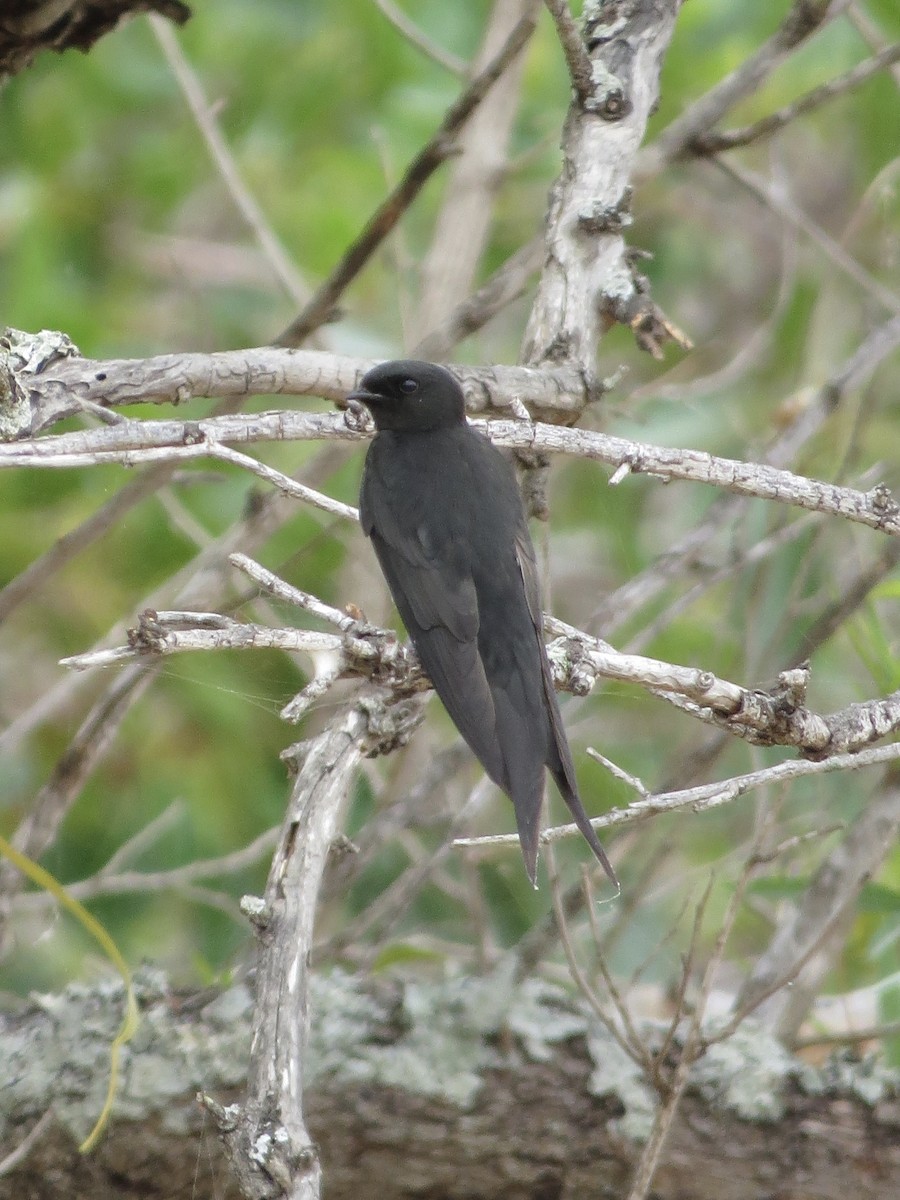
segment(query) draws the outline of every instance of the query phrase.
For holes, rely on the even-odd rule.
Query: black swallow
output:
[[[616,876],[582,806],[542,635],[542,611],[536,559],[514,470],[497,449],[466,422],[463,392],[451,373],[435,364],[393,360],[368,371],[348,400],[362,402],[372,413],[377,431],[367,454],[360,495],[360,521],[372,544],[398,610],[423,665],[452,720],[492,780],[512,799],[527,875],[535,882],[545,765],[549,769],[577,825],[613,882]]]

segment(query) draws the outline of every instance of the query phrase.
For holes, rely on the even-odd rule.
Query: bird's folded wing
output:
[[[559,708],[552,676],[552,671],[546,652],[543,634],[543,616],[536,560],[533,547],[526,528],[518,532],[516,540],[516,555],[523,582],[529,610],[541,650],[542,679],[553,737],[559,759],[559,765],[570,790],[577,794],[577,783],[574,767]]]
[[[496,735],[496,718],[494,703],[477,646],[478,608],[474,582],[446,562],[429,561],[425,555],[408,544],[399,549],[384,538],[379,529],[371,528],[370,537],[397,608],[426,671],[452,720],[487,772],[500,786],[504,785],[505,771]]]

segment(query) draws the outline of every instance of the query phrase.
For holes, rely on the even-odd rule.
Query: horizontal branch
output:
[[[762,464],[724,458],[693,449],[660,447],[593,431],[522,421],[493,421],[480,427],[500,447],[570,455],[599,461],[614,468],[616,484],[629,474],[648,474],[663,480],[681,480],[707,484],[735,494],[764,499],[844,518],[893,535],[900,533],[900,507],[883,483],[866,492],[833,485]],[[193,421],[128,421],[109,426],[0,445],[0,468],[23,467],[69,468],[117,462],[130,467],[151,462],[226,456],[222,443],[335,439],[352,440],[362,437],[338,414],[311,414],[292,410],[257,414],[240,414]],[[265,467],[266,476],[276,483],[277,473]],[[515,400],[515,392],[509,392],[509,404]]]
[[[588,694],[598,676],[638,684],[659,695],[680,698],[679,706],[696,716],[709,715],[715,724],[756,745],[791,745],[806,757],[818,758],[840,752],[856,752],[896,731],[900,724],[900,689],[885,698],[853,704],[827,716],[813,713],[805,704],[810,671],[804,666],[782,672],[771,689],[750,689],[724,680],[707,670],[674,665],[639,655],[619,653],[612,646],[552,617],[545,617],[545,627],[561,636],[547,648],[555,668],[557,686],[577,694]]]
[[[596,831],[625,826],[663,814],[686,810],[701,812],[729,803],[754,790],[800,778],[839,771],[854,770],[900,761],[900,744],[896,742],[855,753],[845,753],[815,761],[801,759],[791,760],[725,780],[688,789],[656,794],[650,792],[623,808],[613,808],[601,816],[590,819]],[[456,839],[454,845],[470,848],[517,847],[519,842],[515,833]],[[541,843],[552,842],[582,836],[575,824],[566,824],[541,831]]]
[[[87,409],[109,409],[139,403],[178,405],[194,398],[227,399],[261,395],[310,395],[341,404],[362,376],[378,360],[331,354],[320,351],[265,347],[210,353],[177,353],[138,359],[91,360],[81,357],[63,334],[47,333],[32,335],[9,330],[0,343],[0,395],[10,395],[0,412],[0,443],[33,436],[62,419]],[[453,366],[466,394],[468,410],[473,413],[507,408],[514,397],[524,398],[535,414],[576,414],[602,394],[602,387],[588,385],[581,370],[564,364],[551,370],[514,366],[479,368]]]
[[[549,616],[545,626],[564,635],[548,646],[557,687],[582,695],[589,693],[598,678],[612,678],[640,685],[654,694],[676,699],[689,715],[703,718],[710,714],[726,730],[755,744],[791,746],[811,759],[860,750],[900,728],[900,691],[883,699],[857,703],[826,717],[812,712],[804,704],[809,671],[801,667],[782,673],[772,691],[748,689],[717,677],[711,672],[615,651],[613,647]],[[321,686],[311,683],[315,699],[342,676],[363,676],[391,689],[395,696],[423,690],[428,684],[412,648],[400,643],[394,633],[352,622],[350,618],[306,593],[295,590],[242,554],[231,559],[263,588],[337,626],[342,632],[335,634],[298,629],[276,629],[240,621],[215,613],[144,611],[136,627],[128,631],[128,645],[62,659],[62,665],[81,670],[109,666],[144,655],[163,656],[188,652],[234,649],[274,649],[329,657]],[[296,721],[305,709],[292,703],[283,713]]]

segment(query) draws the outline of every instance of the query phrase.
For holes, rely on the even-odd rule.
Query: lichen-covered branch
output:
[[[642,347],[658,355],[663,344],[673,338],[688,344],[655,307],[635,269],[621,232],[631,221],[631,174],[648,118],[657,101],[661,63],[674,29],[679,0],[631,0],[614,5],[586,3],[582,19],[583,55],[577,55],[570,24],[556,6],[570,67],[574,59],[575,95],[563,129],[563,168],[551,192],[546,228],[545,263],[523,343],[522,360],[529,363],[577,364],[591,377],[599,340],[612,321],[632,326]],[[585,61],[591,73],[585,79]]]
[[[567,1200],[585,1196],[622,1196],[652,1121],[653,1093],[585,1006],[535,980],[514,986],[503,976],[368,986],[338,973],[311,977],[311,1033],[305,1067],[306,1119],[327,1177],[329,1200],[378,1195],[383,1200],[408,1200],[411,1180],[421,1193],[457,1198],[482,1194],[512,1200],[545,1193]],[[77,1139],[91,1121],[104,1085],[104,1046],[115,1030],[122,1002],[120,985],[77,986],[0,1017],[0,1053],[7,1068],[7,1085],[0,1092],[0,1156],[20,1142],[53,1101],[53,1116],[26,1156],[0,1180],[1,1200],[100,1200],[227,1200],[222,1149],[195,1097],[199,1089],[232,1103],[245,1085],[253,1000],[243,984],[204,1000],[171,992],[162,976],[144,971],[138,982],[143,1019],[138,1041],[131,1046],[110,1130],[91,1157],[78,1156]],[[710,1051],[688,1085],[653,1187],[660,1200],[712,1195],[718,1200],[755,1200],[773,1189],[823,1200],[894,1200],[900,1183],[900,1152],[895,1135],[900,1105],[897,1076],[868,1062],[811,1068],[785,1053],[770,1037],[748,1028],[739,1041]]]

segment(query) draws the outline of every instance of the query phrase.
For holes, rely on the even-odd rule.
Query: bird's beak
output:
[[[377,403],[383,401],[383,397],[377,393],[370,392],[364,389],[358,389],[347,395],[347,401],[355,401],[369,406],[373,403]]]

